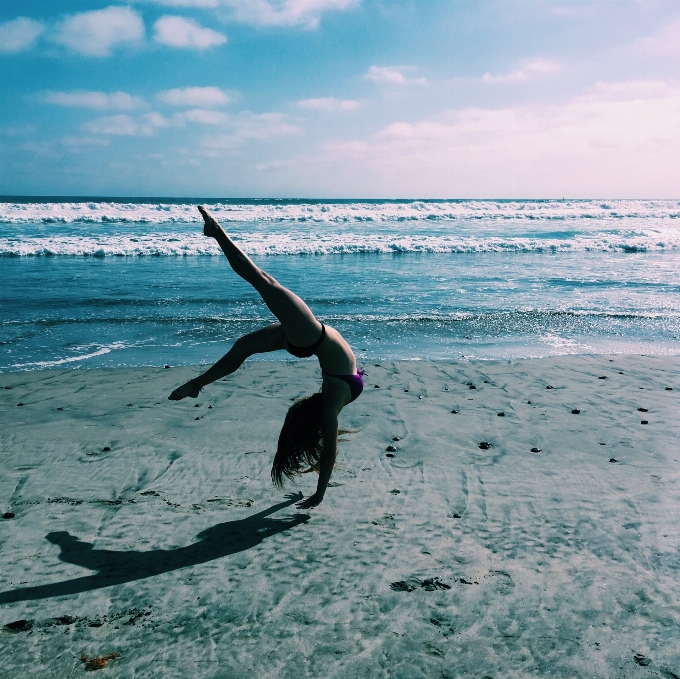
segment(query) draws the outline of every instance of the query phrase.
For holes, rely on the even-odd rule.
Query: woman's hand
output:
[[[197,398],[200,392],[200,388],[192,381],[190,380],[173,391],[168,398],[170,400],[181,400],[187,397]]]
[[[296,504],[296,509],[307,509],[315,507],[319,505],[322,501],[323,497],[315,493],[315,494],[311,496]]]

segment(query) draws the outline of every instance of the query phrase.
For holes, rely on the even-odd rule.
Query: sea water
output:
[[[202,220],[194,205],[204,201],[236,242],[264,269],[303,298],[322,321],[340,330],[355,350],[359,363],[393,359],[507,359],[573,353],[680,353],[680,200],[451,201],[381,201],[16,198],[0,198],[0,371],[62,368],[200,364],[216,361],[240,335],[275,321],[254,290],[233,273],[214,241],[202,236]],[[258,358],[280,360],[291,356],[277,351]]]

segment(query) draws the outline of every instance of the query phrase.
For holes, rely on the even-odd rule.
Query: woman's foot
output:
[[[200,205],[199,204],[198,209],[204,219],[204,235],[208,237],[216,237],[219,232],[221,228],[219,224],[212,216],[204,206]]]
[[[197,398],[200,392],[200,389],[192,380],[182,385],[173,391],[168,398],[170,400],[181,400],[187,397]]]

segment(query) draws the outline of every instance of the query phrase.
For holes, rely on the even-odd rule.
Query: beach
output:
[[[278,492],[271,484],[270,469],[280,427],[291,401],[320,388],[317,362],[248,362],[235,374],[210,386],[194,401],[168,402],[170,390],[198,372],[198,367],[39,370],[0,374],[0,493],[6,518],[2,522],[0,609],[3,677],[72,677],[89,668],[84,659],[103,658],[110,676],[291,677],[665,677],[680,676],[679,598],[680,362],[675,355],[567,355],[508,361],[374,361],[361,364],[367,371],[364,395],[341,412],[339,456],[324,502],[314,510],[296,511],[293,501],[315,489],[314,473]]]

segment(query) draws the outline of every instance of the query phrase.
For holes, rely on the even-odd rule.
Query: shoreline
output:
[[[341,436],[337,466],[322,506],[298,513],[287,496],[314,491],[315,477],[309,473],[280,493],[272,487],[269,472],[279,430],[291,400],[320,389],[317,362],[248,361],[237,373],[208,387],[195,401],[167,402],[167,395],[199,368],[58,369],[4,373],[0,377],[0,497],[3,511],[16,515],[3,521],[0,626],[26,621],[14,629],[3,628],[5,674],[66,677],[81,666],[80,658],[121,653],[113,662],[117,676],[160,673],[188,676],[338,677],[349,676],[428,676],[638,676],[642,662],[664,676],[677,673],[680,582],[678,574],[680,475],[680,360],[677,356],[574,355],[510,361],[366,361],[365,393],[341,412],[340,426],[355,431]]]
[[[448,357],[376,358],[357,356],[357,364],[358,368],[379,362],[386,363],[421,363],[425,364],[436,363],[514,364],[529,361],[573,359],[599,359],[615,361],[627,357],[671,359],[680,357],[680,348],[668,344],[665,352],[648,351],[640,354],[639,342],[634,351],[604,352],[588,352],[536,355],[490,356],[486,357],[473,355],[456,357]],[[179,370],[192,370],[199,372],[207,370],[213,363],[207,362],[188,364],[172,364],[162,363],[133,365],[88,367],[84,365],[68,367],[79,360],[74,358],[56,361],[57,364],[25,369],[25,365],[15,369],[0,369],[0,389],[2,389],[2,376],[24,374],[81,371],[89,372],[102,371],[112,372],[130,370],[152,371],[168,369]],[[294,365],[300,362],[298,358],[287,356],[269,358],[265,355],[249,357],[247,364],[261,364]],[[314,359],[303,363],[313,366],[318,365]],[[224,347],[230,347],[232,343],[227,341]],[[216,356],[215,361],[220,358],[221,354]],[[656,343],[661,346],[662,341]]]

